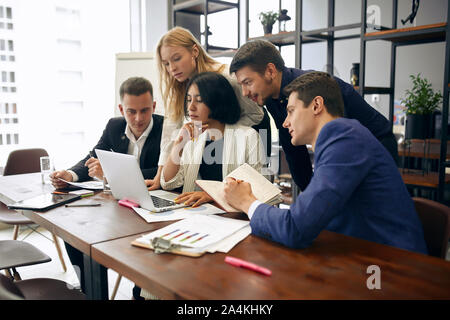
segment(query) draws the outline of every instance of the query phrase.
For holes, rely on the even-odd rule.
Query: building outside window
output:
[[[95,0],[42,0],[38,1],[20,0],[0,0],[0,168],[4,167],[8,154],[15,149],[37,147],[46,148],[58,170],[72,166],[92,148],[98,140],[109,118],[114,117],[115,89],[115,53],[130,51],[130,39],[129,0]]]

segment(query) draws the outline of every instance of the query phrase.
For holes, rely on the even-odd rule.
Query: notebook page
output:
[[[233,178],[242,180],[251,184],[253,194],[254,194],[257,199],[263,202],[268,202],[282,192],[262,175],[257,171],[249,165],[245,163],[230,173],[227,177],[231,177]]]
[[[202,189],[209,194],[211,198],[212,198],[227,212],[239,212],[239,211],[228,204],[224,197],[224,183],[219,181],[205,180],[196,180],[196,184]]]

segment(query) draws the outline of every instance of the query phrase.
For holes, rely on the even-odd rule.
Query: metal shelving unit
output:
[[[391,62],[390,67],[391,73],[390,88],[389,121],[393,124],[394,102],[395,74],[396,58],[397,48],[403,46],[441,42],[446,42],[446,51],[444,65],[444,76],[443,101],[441,131],[441,143],[439,164],[439,179],[437,200],[442,202],[444,200],[445,178],[445,169],[448,165],[446,161],[447,147],[447,138],[449,98],[449,88],[450,50],[450,31],[449,27],[450,11],[450,6],[448,6],[447,19],[447,23],[440,23],[408,28],[397,29],[397,16],[398,0],[393,0],[392,5],[392,23],[393,29],[384,31],[374,32],[368,33],[364,24],[361,29],[360,78],[360,82],[362,86],[359,91],[361,95],[375,93],[386,94],[385,89],[380,88],[374,92],[364,87],[365,69],[366,41],[382,40],[391,42]],[[362,21],[366,21],[366,16],[367,0],[362,0],[362,8],[361,17]]]
[[[217,0],[186,0],[182,1],[178,0],[172,0],[172,27],[177,26],[181,26],[188,29],[200,40],[202,35],[206,36],[204,46],[207,52],[213,55],[232,56],[237,48],[224,47],[211,45],[209,42],[208,27],[208,16],[211,14],[232,9],[237,9],[237,24],[238,28],[237,33],[237,40],[238,48],[240,45],[240,0],[235,3],[233,2]],[[205,32],[200,34],[200,16],[203,15],[204,17]],[[181,14],[185,15],[182,17],[178,16]]]
[[[441,132],[441,146],[440,150],[438,200],[443,202],[445,183],[445,168],[450,166],[450,161],[447,161],[447,135],[450,86],[450,5],[448,5],[447,22],[408,28],[397,29],[398,0],[392,0],[392,28],[387,28],[383,26],[377,26],[379,30],[373,31],[375,27],[362,22],[367,21],[367,0],[361,0],[361,22],[338,26],[334,26],[335,0],[328,0],[328,6],[327,27],[313,30],[303,30],[302,18],[303,6],[303,0],[298,0],[296,4],[296,30],[294,31],[262,36],[253,39],[264,39],[269,41],[280,48],[289,45],[295,45],[295,68],[302,68],[302,45],[317,42],[327,42],[327,71],[333,75],[334,63],[334,41],[361,38],[360,51],[360,73],[359,78],[360,86],[355,88],[362,96],[369,94],[380,94],[389,95],[389,121],[393,124],[396,56],[398,46],[403,46],[441,42],[446,42],[444,74],[443,102]],[[390,65],[391,77],[389,87],[371,87],[365,86],[366,49],[366,42],[377,40],[389,41],[391,45],[391,58]],[[352,31],[349,35],[341,36],[334,35],[339,31]],[[281,9],[281,0],[278,5]],[[247,11],[247,22],[248,20],[248,9]]]

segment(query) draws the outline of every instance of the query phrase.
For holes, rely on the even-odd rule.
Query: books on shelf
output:
[[[245,163],[226,176],[224,180],[228,177],[231,177],[238,180],[238,179],[250,183],[252,191],[256,198],[262,202],[270,205],[274,205],[282,202],[281,197],[281,191],[261,174],[249,165]],[[224,197],[224,182],[208,180],[196,180],[196,184],[212,198],[213,198],[220,207],[227,212],[240,212],[227,203]]]

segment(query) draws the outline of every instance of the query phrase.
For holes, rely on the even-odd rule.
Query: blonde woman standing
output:
[[[242,96],[241,88],[236,79],[229,75],[228,67],[210,57],[190,31],[181,27],[175,27],[166,33],[160,40],[157,47],[157,62],[159,70],[162,96],[165,103],[165,117],[161,142],[161,149],[158,172],[154,179],[146,180],[149,190],[159,189],[162,169],[169,156],[175,139],[179,130],[187,120],[184,110],[184,100],[186,93],[186,88],[189,81],[195,74],[203,72],[216,72],[224,75],[233,88],[238,99],[241,111],[241,116],[238,122],[239,125],[250,126],[257,130],[266,129],[265,133],[262,138],[267,150],[270,152],[270,122],[267,112],[250,99]]]

